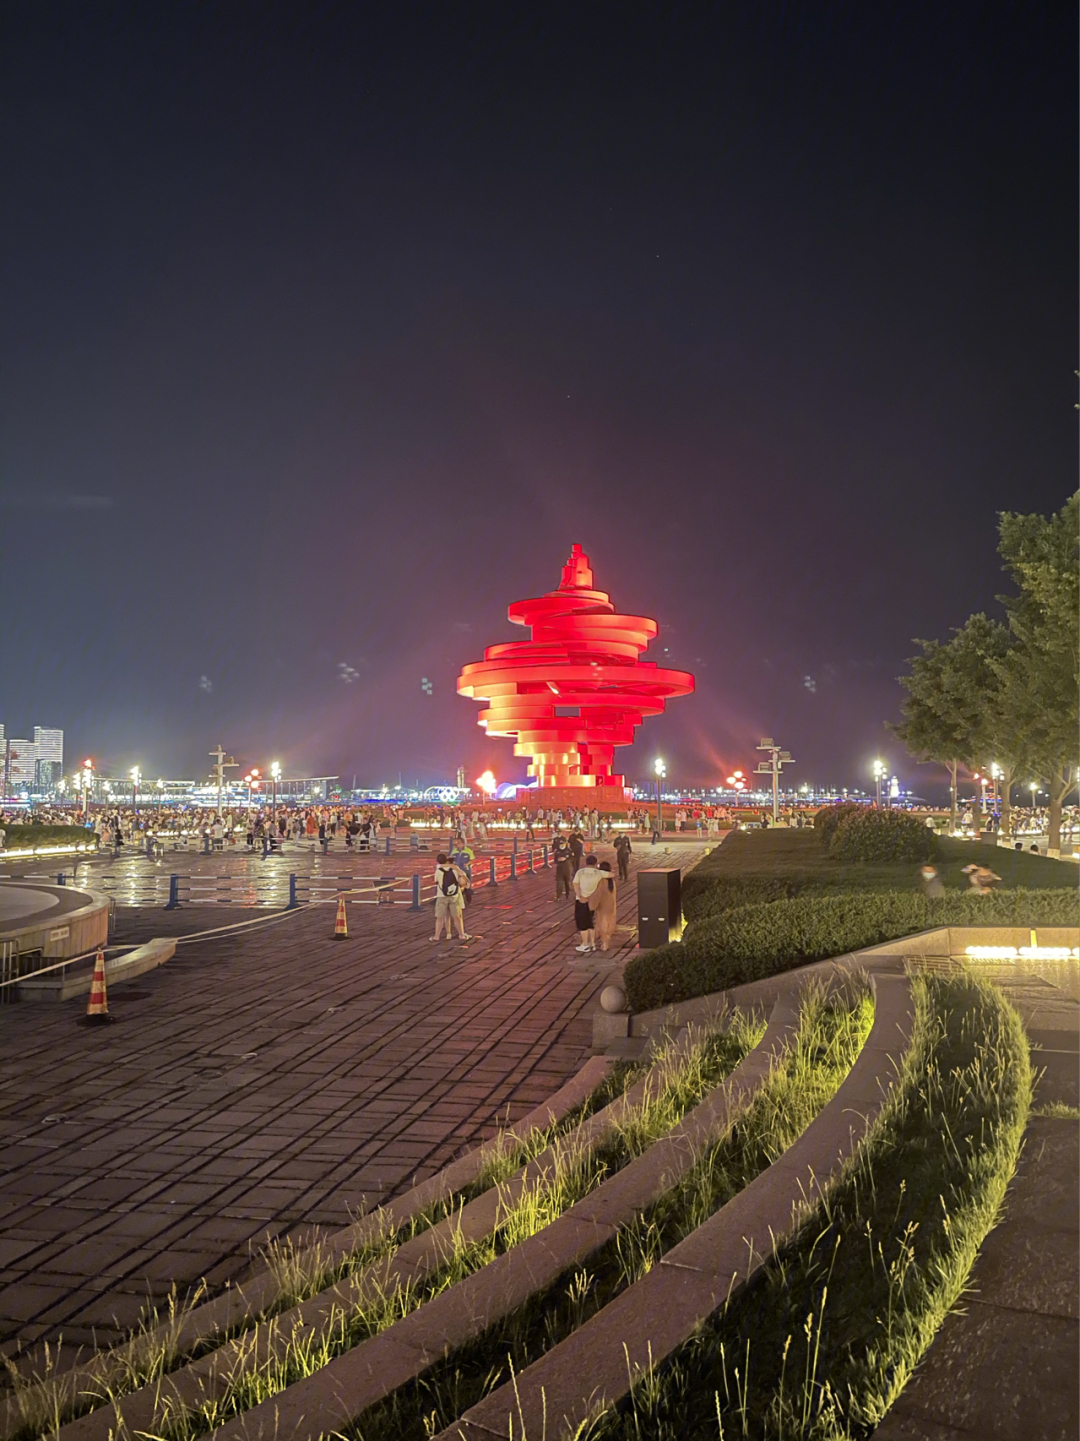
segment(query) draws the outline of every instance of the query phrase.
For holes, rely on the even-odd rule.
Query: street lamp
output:
[[[884,761],[877,759],[873,762],[872,771],[876,785],[876,800],[877,808],[881,810],[882,802],[882,783],[887,773],[887,767]]]
[[[270,767],[270,774],[272,782],[273,793],[272,806],[272,816],[276,821],[277,789],[278,782],[281,776],[281,767],[279,762],[273,761]]]
[[[133,788],[133,809],[137,812],[138,806],[137,802],[138,798],[138,789],[141,778],[141,772],[139,766],[133,766],[129,773],[132,780]]]
[[[93,777],[93,764],[91,759],[87,758],[83,763],[83,767],[81,775],[83,791],[83,812],[85,816],[89,816],[90,804],[90,796]]]
[[[654,764],[654,768],[656,779],[657,811],[657,832],[662,840],[662,810],[661,781],[666,775],[666,765],[662,759],[657,758]]]
[[[248,808],[251,809],[253,802],[253,792],[259,788],[260,784],[260,773],[258,768],[253,768],[244,778],[243,783],[248,787]]]

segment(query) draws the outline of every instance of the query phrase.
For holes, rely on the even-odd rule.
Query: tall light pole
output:
[[[88,816],[90,811],[90,799],[93,776],[93,764],[91,758],[86,758],[83,763],[82,774],[83,800],[83,810],[84,816]]]
[[[768,759],[763,759],[755,769],[755,774],[770,775],[772,779],[772,802],[773,824],[777,825],[779,817],[779,795],[778,784],[783,765],[794,763],[790,754],[774,744],[772,738],[765,737],[761,739],[756,749],[768,753]]]
[[[281,764],[275,761],[270,764],[270,774],[272,782],[273,791],[272,810],[272,817],[276,822],[277,790],[278,782],[281,776]]]
[[[238,763],[222,749],[219,743],[214,751],[209,753],[212,758],[216,758],[215,771],[217,783],[217,813],[219,820],[222,814],[222,797],[225,779],[224,773],[227,768],[237,768]]]
[[[662,838],[662,808],[661,781],[666,775],[666,765],[662,759],[657,758],[654,764],[654,768],[656,779],[657,809],[657,833]]]
[[[879,810],[882,806],[882,783],[887,773],[887,767],[884,761],[880,759],[876,759],[873,763],[872,770],[876,785],[876,804]]]
[[[133,766],[129,773],[132,780],[133,790],[133,808],[137,813],[138,807],[138,789],[141,778],[141,769],[137,766]]]

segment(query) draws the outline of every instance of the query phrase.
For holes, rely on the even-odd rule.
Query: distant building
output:
[[[34,726],[33,739],[7,737],[4,726],[0,724],[0,749],[3,761],[4,792],[8,794],[24,791],[38,793],[53,789],[63,775],[63,731],[58,728]]]

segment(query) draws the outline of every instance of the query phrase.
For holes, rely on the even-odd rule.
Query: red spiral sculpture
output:
[[[489,735],[514,738],[514,755],[531,757],[528,773],[543,788],[624,787],[624,777],[612,773],[615,747],[631,744],[644,716],[662,713],[667,698],[692,693],[695,678],[686,672],[661,668],[637,657],[659,633],[655,620],[616,614],[608,594],[594,589],[588,556],[575,543],[558,589],[535,599],[514,602],[507,611],[511,622],[530,627],[532,640],[486,647],[483,661],[465,665],[456,685],[460,694],[489,702],[477,719]]]

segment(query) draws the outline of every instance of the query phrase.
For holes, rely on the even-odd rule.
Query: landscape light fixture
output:
[[[794,763],[793,757],[774,743],[773,738],[763,737],[755,749],[768,753],[768,759],[763,759],[755,769],[755,774],[770,775],[772,779],[772,802],[773,824],[777,824],[779,819],[779,793],[778,784],[783,765]]]
[[[876,800],[877,808],[880,809],[882,805],[882,783],[887,773],[887,767],[884,761],[877,759],[873,763],[872,768],[872,772],[876,785],[877,796]]]

